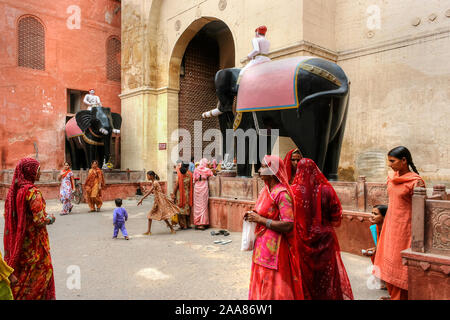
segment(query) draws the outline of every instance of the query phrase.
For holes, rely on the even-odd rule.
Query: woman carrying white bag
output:
[[[255,205],[254,210],[246,212],[244,216],[244,228],[251,228],[245,226],[245,221],[257,224],[253,233],[255,237],[252,261],[252,266],[249,293],[249,300],[299,300],[304,299],[300,271],[296,237],[295,208],[293,193],[290,187],[284,163],[278,156],[266,155],[261,163],[261,167],[258,172],[265,185],[261,191]],[[243,237],[247,241],[246,231]],[[249,231],[249,235],[253,232]]]
[[[255,222],[250,222],[246,220],[243,221],[242,238],[241,247],[241,251],[249,251],[253,250],[255,238],[256,238],[255,234],[256,224]]]

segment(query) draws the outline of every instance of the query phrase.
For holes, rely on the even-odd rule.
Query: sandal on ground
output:
[[[391,298],[387,296],[383,296],[378,299],[380,300],[391,300]]]
[[[212,231],[209,233],[213,236],[222,234],[220,232]]]
[[[144,233],[142,234],[144,235],[151,235],[151,232],[146,232]]]
[[[60,213],[60,216],[67,215],[69,214],[67,213]]]
[[[127,240],[129,240],[129,237],[127,236],[124,238]]]
[[[97,208],[96,211],[99,212],[100,212],[100,208]]]
[[[176,234],[176,231],[175,230],[171,230],[171,234]]]

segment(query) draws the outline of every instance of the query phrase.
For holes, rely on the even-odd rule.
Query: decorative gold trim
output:
[[[237,113],[234,120],[233,127],[233,131],[236,131],[240,124],[242,119],[242,112],[237,112]]]
[[[97,142],[92,140],[88,138],[84,135],[82,135],[83,140],[87,143],[91,145],[102,146],[104,146],[104,143],[102,142]]]
[[[307,64],[303,64],[299,67],[302,69],[309,72],[321,77],[327,80],[340,87],[342,84],[335,76],[326,70],[323,69],[319,67]]]
[[[102,138],[102,137],[94,133],[90,127],[89,129],[90,133],[95,137],[98,138]]]

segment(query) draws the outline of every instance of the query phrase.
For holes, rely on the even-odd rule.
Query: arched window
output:
[[[36,18],[29,16],[21,18],[18,23],[18,65],[24,67],[40,70],[45,70],[45,31],[43,25]]]
[[[107,80],[118,81],[120,82],[121,78],[121,64],[120,66],[121,43],[119,39],[115,38],[109,38],[107,44],[107,66],[106,64],[107,72]]]

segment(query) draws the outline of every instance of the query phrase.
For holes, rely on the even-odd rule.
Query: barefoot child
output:
[[[157,181],[159,178],[157,174],[153,171],[147,171],[147,179],[151,181],[151,185],[150,189],[137,204],[138,206],[142,204],[143,200],[152,193],[154,193],[154,203],[152,208],[147,217],[148,219],[148,230],[143,235],[151,235],[151,230],[152,220],[160,221],[164,220],[167,225],[170,229],[172,234],[176,233],[169,221],[168,221],[171,217],[180,212],[180,208],[173,203],[163,192],[160,185]]]
[[[129,240],[128,234],[126,229],[125,226],[125,221],[127,221],[128,217],[127,211],[123,208],[121,207],[122,205],[122,199],[118,198],[119,199],[115,199],[116,208],[114,210],[113,216],[113,220],[114,230],[113,239],[117,238],[118,233],[120,228],[123,235],[126,240]]]

